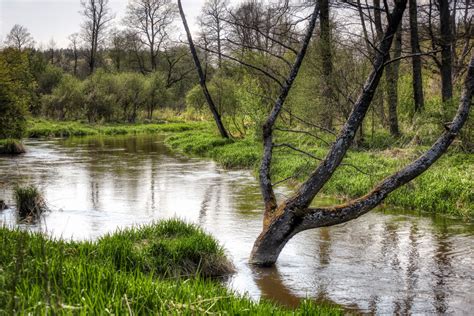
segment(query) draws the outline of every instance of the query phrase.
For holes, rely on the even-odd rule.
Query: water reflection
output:
[[[228,281],[229,287],[257,299],[262,297],[295,307],[303,297],[342,305],[356,313],[389,314],[448,313],[469,314],[474,307],[473,247],[473,225],[455,221],[441,220],[385,210],[370,213],[355,221],[338,226],[305,232],[295,237],[284,250],[276,267],[272,269],[252,269],[246,262],[254,240],[260,231],[262,206],[258,186],[249,172],[223,170],[210,161],[186,158],[168,151],[158,136],[121,137],[112,137],[41,141],[28,142],[29,151],[25,156],[0,158],[0,199],[4,198],[8,204],[12,204],[11,187],[17,183],[33,182],[43,190],[53,211],[44,215],[41,222],[34,225],[18,224],[26,229],[45,231],[50,235],[78,239],[92,239],[121,227],[147,223],[164,218],[179,217],[198,224],[218,238],[233,259],[239,272]],[[12,210],[0,211],[0,225],[18,225]],[[288,194],[285,188],[279,188],[278,195]],[[316,202],[322,204],[333,202],[327,199]]]

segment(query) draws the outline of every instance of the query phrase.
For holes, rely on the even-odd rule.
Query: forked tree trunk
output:
[[[391,44],[405,11],[407,0],[397,0],[393,11],[390,15],[388,26],[377,51],[373,69],[347,121],[327,155],[306,182],[302,184],[295,194],[278,206],[276,201],[271,183],[270,169],[272,149],[271,139],[273,125],[282,106],[281,102],[277,101],[264,127],[264,155],[260,173],[260,182],[265,204],[265,210],[263,230],[255,242],[250,259],[251,263],[264,266],[273,265],[276,261],[282,249],[291,238],[298,233],[308,229],[335,225],[349,221],[362,215],[376,207],[393,191],[417,177],[429,168],[447,149],[457,135],[467,119],[471,105],[474,86],[474,57],[471,61],[460,106],[456,116],[445,132],[435,143],[432,147],[415,161],[391,176],[383,180],[367,195],[343,205],[325,208],[311,208],[310,204],[316,196],[330,179],[343,160],[367,112],[383,73],[384,67],[388,61]]]
[[[202,68],[192,37],[191,33],[189,29],[182,5],[180,0],[178,0],[178,5],[179,11],[187,36],[188,42],[190,49],[195,65],[197,71],[200,79],[200,85],[210,110],[213,116],[220,133],[223,138],[229,138],[229,134],[225,128],[220,115],[218,111],[207,87],[206,81],[206,77]]]
[[[367,195],[343,205],[325,208],[311,208],[307,207],[307,201],[312,200],[312,196],[308,195],[308,191],[300,189],[296,195],[288,200],[279,207],[256,241],[250,259],[251,263],[264,266],[269,266],[275,263],[282,249],[291,238],[298,233],[309,229],[337,225],[357,218],[373,209],[378,205],[393,191],[412,180],[424,172],[442,156],[459,133],[468,118],[473,96],[474,86],[474,56],[472,56],[464,85],[463,95],[456,115],[445,131],[432,146],[432,147],[416,160],[391,176],[383,180]],[[340,138],[336,142],[335,147],[339,147]],[[330,161],[324,161],[323,163],[330,163]]]

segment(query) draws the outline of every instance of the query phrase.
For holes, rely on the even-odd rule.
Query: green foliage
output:
[[[247,74],[237,77],[226,77],[219,72],[208,84],[208,88],[219,112],[225,121],[225,125],[240,136],[246,136],[248,127],[253,126],[255,131],[259,131],[269,109],[263,106],[265,103],[262,97],[264,93],[257,79],[253,79]],[[186,95],[186,104],[189,108],[201,111],[209,118],[211,117],[205,98],[200,85],[195,85]]]
[[[50,240],[42,234],[32,234],[18,230],[12,231],[6,228],[0,228],[0,237],[3,245],[0,249],[0,314],[13,314],[17,313],[75,315],[104,314],[127,314],[154,315],[181,314],[185,315],[208,314],[250,314],[337,315],[341,314],[341,310],[335,307],[305,302],[293,312],[262,300],[258,304],[246,298],[237,297],[218,282],[202,277],[203,266],[194,266],[191,271],[188,262],[208,262],[218,266],[227,261],[221,248],[213,238],[203,233],[199,228],[173,220],[127,230],[103,237],[96,242],[70,242],[58,240]],[[189,275],[189,271],[195,276],[187,278],[167,278],[171,275]]]
[[[65,74],[59,83],[52,91],[51,95],[44,95],[42,98],[44,112],[48,117],[52,117],[60,120],[71,119],[78,117],[80,117],[80,113],[82,112],[85,100],[82,88],[82,84],[80,80],[68,74]]]
[[[38,88],[38,94],[51,94],[54,88],[62,81],[63,73],[62,69],[48,64],[45,68],[39,75],[37,80]]]
[[[84,82],[83,93],[85,97],[84,107],[85,111],[85,115],[90,123],[101,121],[112,121],[114,117],[118,112],[117,103],[119,105],[120,89],[117,77],[100,70],[97,71]]]
[[[28,60],[26,54],[10,50],[4,50],[0,55],[0,139],[11,138],[22,139],[26,126],[26,118],[28,105],[31,100],[29,92],[29,88],[31,83],[27,67]]]

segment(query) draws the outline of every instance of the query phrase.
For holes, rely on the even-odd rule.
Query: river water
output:
[[[247,263],[249,252],[261,228],[262,204],[257,182],[248,171],[227,171],[208,160],[188,158],[172,152],[164,146],[162,136],[116,136],[57,140],[26,141],[28,152],[20,157],[0,157],[0,197],[12,203],[11,189],[14,184],[35,183],[44,194],[51,211],[44,214],[38,224],[19,224],[12,210],[0,211],[0,225],[17,226],[32,230],[43,231],[52,236],[75,240],[93,239],[120,228],[149,223],[160,219],[176,217],[198,224],[214,236],[223,244],[237,269],[237,273],[226,282],[230,288],[255,299],[262,297],[295,307],[303,297],[338,304],[355,313],[382,314],[430,314],[435,313],[472,314],[474,307],[474,225],[444,218],[432,218],[411,213],[381,209],[370,213],[354,221],[338,226],[308,231],[298,235],[284,248],[276,267],[265,269],[251,268]],[[289,189],[279,188],[278,193],[280,199],[289,194]],[[331,203],[322,199],[319,203]]]

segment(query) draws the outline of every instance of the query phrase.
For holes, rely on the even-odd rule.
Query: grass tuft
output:
[[[20,187],[14,187],[14,198],[16,203],[18,215],[23,219],[30,218],[34,218],[38,216],[42,213],[47,210],[46,202],[40,192],[35,186],[31,185],[32,186]]]
[[[26,152],[26,150],[24,146],[19,140],[11,139],[6,139],[4,140],[0,140],[0,154],[16,155],[21,154]]]

